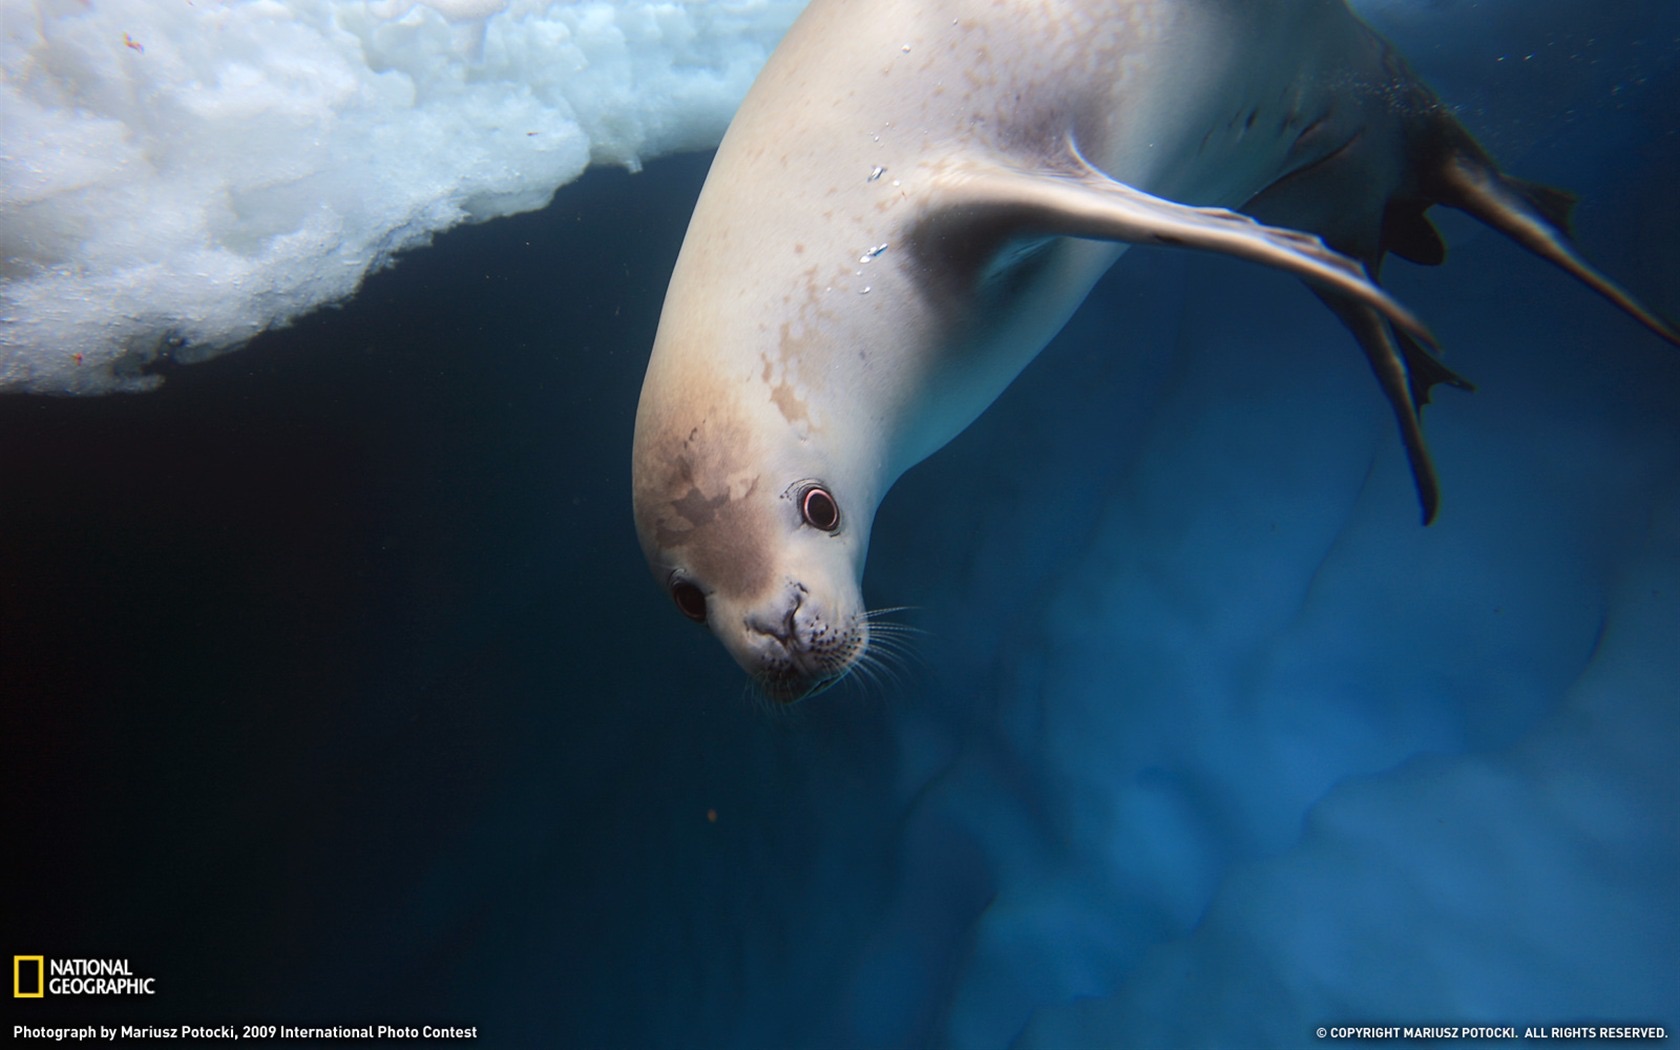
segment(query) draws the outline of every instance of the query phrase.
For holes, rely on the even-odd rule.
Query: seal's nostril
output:
[[[774,638],[787,647],[796,635],[791,610],[779,621],[766,616],[754,614],[747,617],[746,626],[752,632]]]
[[[790,593],[791,602],[780,614],[773,610],[765,610],[749,613],[743,622],[749,631],[777,639],[785,648],[794,649],[799,637],[799,631],[796,621],[797,614],[803,605],[808,592],[804,585],[795,583]]]

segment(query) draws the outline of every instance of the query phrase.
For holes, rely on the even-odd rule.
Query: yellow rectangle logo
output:
[[[29,956],[15,955],[13,971],[14,998],[43,998],[45,985],[44,976],[44,956],[40,955]],[[24,975],[26,971],[26,964],[33,963],[34,972],[33,991],[24,991]]]

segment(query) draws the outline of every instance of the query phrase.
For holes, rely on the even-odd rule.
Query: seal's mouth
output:
[[[790,704],[807,699],[827,690],[845,677],[845,670],[823,674],[806,673],[795,668],[786,668],[762,672],[753,676],[756,687],[771,701],[782,704]]]
[[[755,684],[767,698],[777,703],[790,704],[813,696],[829,688],[845,677],[863,650],[863,643],[855,637],[842,646],[815,644],[796,633],[785,637],[777,636],[771,652],[764,654],[760,667],[751,674]]]

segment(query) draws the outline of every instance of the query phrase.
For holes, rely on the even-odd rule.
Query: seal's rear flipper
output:
[[[1457,122],[1437,107],[1418,107],[1434,124],[1411,141],[1408,168],[1394,185],[1373,184],[1361,167],[1343,170],[1353,155],[1344,149],[1284,177],[1250,200],[1247,207],[1320,232],[1321,236],[1272,225],[1227,209],[1192,207],[1158,198],[1107,177],[1070,149],[1073,165],[1067,170],[1029,171],[971,160],[941,173],[940,206],[921,217],[911,238],[920,250],[971,261],[977,274],[1011,240],[1054,235],[1215,251],[1286,270],[1302,278],[1356,336],[1396,414],[1427,524],[1438,510],[1438,482],[1421,432],[1420,411],[1435,384],[1474,389],[1427,350],[1436,344],[1426,327],[1375,283],[1374,276],[1387,252],[1427,266],[1442,263],[1446,248],[1425,213],[1435,203],[1466,211],[1582,281],[1663,338],[1680,346],[1680,332],[1582,259],[1569,241],[1568,214],[1574,200],[1567,193],[1505,176]]]
[[[1426,326],[1373,282],[1362,263],[1332,249],[1315,235],[1268,225],[1228,209],[1191,207],[1156,197],[1107,177],[1080,161],[1079,170],[1027,172],[997,164],[970,161],[941,174],[940,206],[919,218],[912,239],[919,251],[969,258],[977,271],[1011,240],[1054,235],[1137,244],[1183,247],[1225,254],[1289,271],[1323,294],[1369,310],[1420,342],[1435,345]]]
[[[1571,242],[1568,219],[1576,199],[1567,192],[1505,176],[1467,133],[1454,125],[1451,143],[1424,187],[1438,203],[1466,212],[1504,234],[1534,254],[1548,260],[1600,294],[1665,340],[1680,346],[1680,329],[1639,304],[1628,292],[1582,259]]]
[[[1663,338],[1680,346],[1680,330],[1641,305],[1625,290],[1582,259],[1570,240],[1569,218],[1576,199],[1568,192],[1506,176],[1458,122],[1438,111],[1434,148],[1422,150],[1416,185],[1422,197],[1409,195],[1388,201],[1374,251],[1358,232],[1357,214],[1341,216],[1343,236],[1330,235],[1330,241],[1363,257],[1374,275],[1387,251],[1422,265],[1439,265],[1446,250],[1424,212],[1435,203],[1465,211],[1581,281]],[[1355,335],[1395,412],[1427,524],[1435,517],[1439,498],[1437,478],[1422,434],[1420,412],[1437,382],[1465,389],[1474,388],[1407,335],[1360,302],[1319,286],[1313,289]]]
[[[1429,402],[1429,391],[1437,382],[1472,391],[1474,387],[1368,306],[1339,295],[1328,294],[1315,288],[1315,293],[1337,315],[1357,339],[1395,413],[1421,505],[1424,525],[1432,523],[1439,506],[1439,481],[1421,427],[1421,407]]]
[[[970,257],[978,271],[1008,240],[1051,235],[1192,248],[1226,254],[1286,270],[1302,278],[1357,337],[1395,410],[1427,524],[1438,507],[1438,482],[1421,430],[1419,411],[1436,382],[1471,389],[1421,344],[1435,345],[1426,327],[1375,283],[1363,263],[1327,246],[1319,236],[1257,222],[1251,217],[1225,209],[1192,207],[1155,197],[1103,175],[1080,160],[1079,171],[1030,172],[973,163],[946,174],[939,198],[946,204],[922,217],[913,236],[920,249]],[[1390,242],[1405,242],[1408,257],[1438,262],[1445,250],[1420,208],[1410,213],[1398,211],[1390,216]]]

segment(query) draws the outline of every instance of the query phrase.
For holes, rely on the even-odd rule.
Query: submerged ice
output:
[[[965,590],[941,600],[940,615],[996,621],[962,628],[977,715],[952,715],[962,744],[918,803],[914,826],[961,837],[986,863],[993,894],[976,917],[944,1038],[960,1046],[1306,1045],[1317,1024],[1661,1022],[1680,1007],[1668,976],[1680,960],[1680,934],[1660,919],[1680,904],[1670,872],[1680,860],[1676,627],[1680,624],[1680,366],[1663,346],[1563,290],[1546,271],[1512,264],[1504,248],[1482,240],[1460,252],[1457,286],[1428,298],[1481,389],[1432,407],[1429,420],[1447,478],[1444,519],[1424,530],[1411,517],[1402,458],[1340,332],[1267,297],[1260,277],[1203,272],[1172,314],[1179,346],[1104,391],[1147,419],[1107,466],[1073,463],[1009,487],[1013,503],[975,508],[986,555]],[[981,432],[969,482],[1054,459],[1059,441],[1100,443],[1115,404],[1054,412],[1060,432],[1036,433],[1053,393],[1010,414],[1029,436]],[[1138,299],[1111,289],[1106,309],[1059,350],[1090,353]],[[1580,352],[1618,354],[1615,377],[1573,383]],[[1082,538],[1019,567],[1004,552],[1043,546],[1052,534]],[[931,864],[906,874],[909,885],[951,878]]]
[[[0,390],[87,394],[142,389],[156,382],[144,369],[161,354],[190,362],[234,347],[262,330],[354,293],[365,274],[450,226],[538,208],[592,163],[637,166],[647,156],[714,145],[754,74],[800,5],[789,0],[713,3],[499,0],[336,0],[150,3],[145,0],[17,0],[0,17],[0,351]]]

